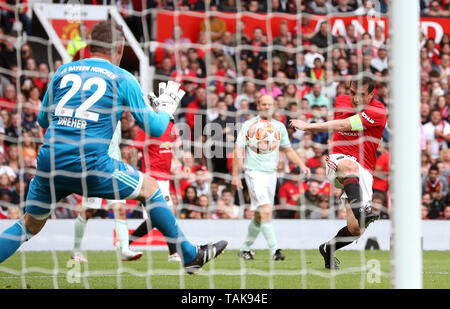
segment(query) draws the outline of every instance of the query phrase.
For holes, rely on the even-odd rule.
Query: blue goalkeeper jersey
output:
[[[137,81],[131,74],[106,60],[95,58],[94,57],[62,65],[55,73],[44,97],[38,116],[38,122],[43,128],[47,128],[42,147],[38,156],[38,169],[44,171],[59,169],[74,171],[88,170],[108,157],[108,149],[114,132],[123,112],[129,110],[132,114],[141,128],[152,136],[158,137],[163,134],[170,120],[170,116],[164,112],[157,113],[152,110]]]

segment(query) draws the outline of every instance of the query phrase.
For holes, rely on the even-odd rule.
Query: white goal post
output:
[[[420,132],[419,103],[420,99],[419,62],[419,1],[403,0],[391,1],[390,30],[390,62],[392,103],[391,108],[392,114],[390,119],[392,136],[391,144],[392,154],[392,162],[390,167],[392,198],[392,217],[391,266],[391,283],[393,288],[405,289],[423,287],[422,267],[420,200],[421,187],[420,176]]]
[[[71,19],[80,20],[83,11],[88,11],[93,8],[103,10],[110,15],[115,22],[123,27],[125,38],[128,43],[139,60],[139,79],[143,92],[146,93],[150,90],[150,86],[151,82],[150,77],[149,59],[120,14],[117,7],[109,5],[99,6],[77,4],[75,9],[71,9],[72,14],[79,12],[79,16],[71,16]],[[51,41],[54,45],[61,57],[64,63],[70,62],[70,58],[61,40],[50,23],[49,18],[52,12],[59,9],[60,10],[68,7],[68,5],[62,4],[33,3],[32,6],[33,11],[40,21]]]

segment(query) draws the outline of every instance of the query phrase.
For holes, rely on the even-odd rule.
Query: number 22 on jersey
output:
[[[106,91],[107,87],[105,80],[99,77],[94,77],[87,79],[83,84],[81,77],[75,74],[67,74],[61,79],[60,88],[66,87],[69,82],[72,82],[71,88],[64,95],[58,103],[55,110],[55,116],[75,117],[76,118],[94,121],[98,122],[99,115],[98,113],[87,111],[93,105],[103,96]],[[90,90],[93,85],[97,85],[97,90],[89,97],[77,108],[75,110],[75,115],[73,115],[75,109],[64,107],[64,105],[81,89],[84,91]]]

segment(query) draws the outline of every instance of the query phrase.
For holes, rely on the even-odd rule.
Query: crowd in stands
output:
[[[335,188],[326,178],[324,160],[328,152],[331,136],[328,132],[316,134],[300,132],[288,127],[289,119],[300,118],[310,122],[322,122],[332,119],[335,96],[347,93],[347,85],[351,78],[362,73],[377,77],[376,98],[389,109],[389,78],[388,53],[389,41],[382,26],[378,25],[372,33],[359,33],[353,24],[346,24],[346,34],[330,35],[330,23],[322,22],[317,28],[310,25],[311,20],[306,14],[298,27],[290,28],[287,23],[281,21],[277,37],[270,37],[265,29],[254,27],[249,37],[243,31],[247,25],[241,20],[237,22],[235,34],[226,29],[226,23],[213,14],[202,22],[197,41],[183,36],[183,26],[173,27],[173,37],[164,42],[164,47],[152,55],[151,63],[155,66],[154,90],[160,81],[175,80],[181,83],[186,93],[181,102],[175,121],[178,126],[186,125],[192,133],[190,140],[184,140],[181,156],[174,156],[172,167],[172,197],[177,218],[193,218],[230,219],[251,218],[253,214],[249,209],[249,197],[247,189],[237,192],[230,184],[232,152],[237,131],[230,129],[229,124],[237,126],[257,114],[256,103],[261,94],[271,94],[275,100],[274,119],[286,124],[292,146],[311,169],[314,175],[308,180],[280,154],[277,189],[275,199],[275,218],[345,219],[345,211],[340,202],[341,189]],[[62,63],[58,58],[51,63],[39,62],[28,43],[17,46],[15,33],[4,25],[0,29],[0,134],[2,141],[0,147],[0,218],[17,218],[22,212],[29,183],[35,173],[37,153],[42,142],[44,133],[37,123],[37,113],[52,74]],[[422,33],[420,45],[421,69],[421,140],[423,185],[422,200],[423,219],[450,219],[450,132],[449,117],[450,35],[446,32],[438,42]],[[237,11],[298,13],[297,1],[286,0],[260,1],[240,1],[243,7],[237,10],[235,0],[205,2],[201,0],[169,1],[123,1],[119,4],[125,13],[145,8],[174,9],[175,2],[179,4],[178,10],[184,10],[233,12]],[[310,14],[348,13],[359,16],[387,12],[389,1],[377,1],[377,6],[372,6],[373,1],[339,0],[335,1],[313,0],[301,2],[301,10]],[[389,175],[389,146],[390,130],[386,127],[379,149],[373,188],[373,206],[384,220],[390,216]],[[130,162],[130,150],[139,128],[130,113],[124,113],[121,120],[123,141],[121,150],[124,161]],[[57,204],[54,218],[75,218],[80,206],[80,197],[70,196]],[[433,1],[421,0],[421,11],[424,16],[449,16],[449,1]],[[223,130],[222,136],[211,138],[203,130],[207,124],[218,124]],[[223,156],[207,158],[205,147],[211,147]],[[127,21],[131,29],[142,27],[141,23],[130,17]],[[135,203],[130,205],[129,217],[143,216],[133,209]],[[133,31],[138,39],[146,31]],[[206,44],[209,40],[213,43],[209,49]],[[71,205],[70,209],[62,206]]]

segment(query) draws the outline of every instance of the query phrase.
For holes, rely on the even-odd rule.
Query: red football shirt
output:
[[[290,180],[288,180],[282,185],[281,186],[278,192],[279,196],[279,198],[285,198],[288,205],[292,205],[295,206],[297,202],[297,201],[301,194],[304,194],[305,190],[303,185],[302,184],[298,184],[296,185],[294,181]]]
[[[390,155],[389,151],[385,153],[380,155],[377,160],[376,162],[376,166],[380,166],[382,171],[385,172],[389,172]],[[375,177],[374,178],[373,188],[382,191],[387,191],[389,188],[389,184],[388,180],[382,179]]]
[[[171,171],[172,153],[173,146],[178,136],[176,128],[172,122],[169,122],[166,131],[159,137],[150,137],[141,129],[137,134],[135,142],[133,146],[143,151],[142,172],[148,173],[157,180],[170,180]]]
[[[379,101],[373,99],[359,114],[364,129],[360,131],[336,131],[333,133],[331,154],[340,153],[355,157],[360,164],[366,169],[373,174],[376,162],[376,151],[381,140],[387,119],[385,106]],[[344,119],[353,116],[356,112],[351,102],[351,97],[348,95],[341,95],[336,98],[334,119]]]

